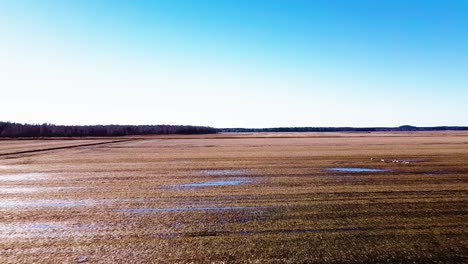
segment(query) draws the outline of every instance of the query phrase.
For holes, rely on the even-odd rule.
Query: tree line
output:
[[[25,124],[6,122],[0,122],[0,137],[9,137],[13,138],[20,137],[91,137],[95,136],[97,137],[118,136],[141,135],[181,134],[210,134],[217,133],[217,129],[211,127],[203,126],[168,125],[85,125],[81,126],[75,125],[70,126],[47,124]]]
[[[95,137],[119,136],[142,135],[182,134],[212,134],[220,132],[374,132],[397,131],[429,131],[468,130],[468,127],[462,126],[417,127],[408,125],[397,127],[288,127],[266,128],[216,128],[205,126],[167,125],[92,125],[80,126],[76,125],[70,126],[47,124],[24,124],[8,122],[0,122],[0,137],[9,137],[13,138],[22,137]]]
[[[287,127],[265,128],[222,128],[218,129],[218,132],[385,132],[396,131],[394,132],[403,131],[464,131],[468,130],[468,127],[464,126],[447,126],[425,127],[419,127],[413,126],[406,125],[398,127]]]

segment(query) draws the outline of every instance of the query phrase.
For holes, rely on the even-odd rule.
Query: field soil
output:
[[[214,135],[71,139],[0,140],[0,263],[468,263],[468,132],[427,132],[395,133],[230,133]]]

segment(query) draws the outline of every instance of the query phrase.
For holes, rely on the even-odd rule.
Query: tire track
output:
[[[16,155],[34,153],[50,151],[66,149],[69,149],[83,147],[94,146],[110,144],[125,142],[139,140],[137,139],[125,139],[123,140],[116,140],[103,142],[91,143],[67,146],[56,147],[37,149],[29,150],[6,153],[2,153],[1,152],[0,157],[3,157],[12,155]]]

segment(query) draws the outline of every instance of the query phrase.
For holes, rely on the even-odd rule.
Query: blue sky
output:
[[[445,125],[468,125],[468,1],[360,1],[253,0],[133,1],[82,0],[78,1],[5,0],[0,2],[0,120],[31,123],[86,124],[188,124],[224,127],[323,126],[396,126],[407,124],[422,126]]]

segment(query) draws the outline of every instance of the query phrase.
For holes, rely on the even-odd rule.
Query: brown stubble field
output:
[[[0,140],[0,263],[311,263],[460,263],[468,261],[468,132],[419,132],[415,133],[282,133],[228,134],[185,136],[130,137],[128,141],[115,142],[119,139]],[[384,169],[376,172],[347,172],[326,170],[339,167]],[[36,151],[56,147],[61,149]]]

